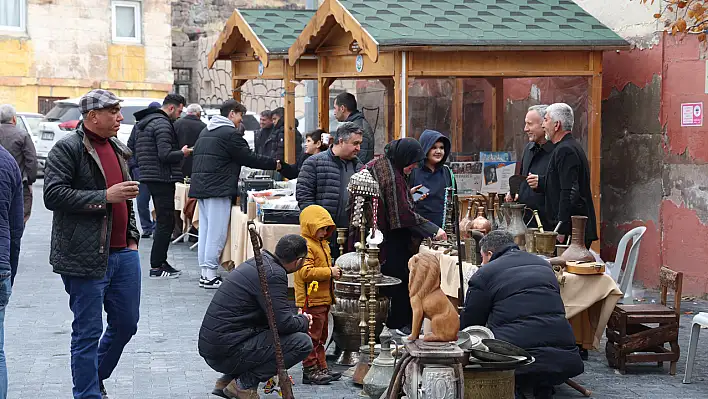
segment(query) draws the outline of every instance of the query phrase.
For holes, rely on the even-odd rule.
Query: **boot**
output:
[[[214,389],[211,394],[224,398],[227,398],[223,391],[226,387],[234,378],[232,375],[224,374],[216,380]]]
[[[333,380],[331,376],[327,374],[322,370],[319,369],[315,366],[303,368],[303,378],[302,383],[307,384],[324,385],[329,383]]]
[[[238,384],[236,379],[234,379],[222,390],[226,398],[235,399],[258,399],[260,398],[256,388],[243,389],[239,388]]]
[[[323,372],[331,377],[332,381],[336,381],[340,379],[342,375],[342,373],[333,371],[332,369],[327,368],[323,368],[322,370]]]

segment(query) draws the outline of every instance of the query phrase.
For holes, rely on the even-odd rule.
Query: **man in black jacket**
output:
[[[203,110],[199,104],[194,103],[186,107],[186,116],[181,118],[174,122],[174,127],[177,137],[179,147],[187,146],[189,148],[194,147],[200,134],[206,125],[201,119],[201,117]],[[192,172],[193,158],[191,157],[186,157],[182,164],[182,169],[181,169],[183,177],[191,177]]]
[[[264,154],[264,147],[265,143],[269,138],[273,131],[274,125],[272,117],[272,111],[268,110],[263,110],[260,115],[260,128],[254,135],[254,147],[253,149],[255,153],[262,155]]]
[[[338,95],[334,101],[334,117],[340,122],[351,122],[357,125],[362,132],[363,138],[359,155],[359,159],[363,164],[367,164],[374,156],[374,147],[375,143],[374,136],[374,131],[364,116],[357,108],[357,102],[353,94],[344,92]]]
[[[284,160],[285,148],[285,129],[284,108],[280,107],[271,112],[273,124],[272,131],[268,137],[269,138],[263,140],[262,152],[259,154],[277,159]],[[296,119],[294,128],[295,132],[295,146],[296,158],[290,162],[296,163],[296,160],[301,156],[303,148],[302,143],[302,136],[297,129],[297,121]]]
[[[17,115],[14,107],[9,104],[0,105],[0,146],[4,147],[16,160],[21,172],[23,186],[24,220],[25,224],[30,217],[32,204],[32,185],[36,180],[38,167],[35,147],[29,133],[16,127],[17,121]]]
[[[261,289],[256,263],[253,257],[240,265],[229,274],[214,296],[207,310],[199,333],[198,346],[199,353],[210,367],[224,375],[217,382],[214,394],[230,398],[249,399],[259,399],[257,391],[259,382],[264,382],[277,373],[273,336],[268,324],[265,298]],[[263,263],[286,368],[290,368],[305,359],[313,347],[308,331],[313,319],[308,313],[294,315],[288,301],[288,274],[299,271],[308,252],[305,239],[297,235],[286,235],[278,241],[274,255],[267,251],[262,252]]]
[[[208,289],[218,288],[222,282],[217,273],[219,265],[219,257],[226,241],[231,207],[234,198],[238,196],[238,183],[241,167],[245,166],[267,170],[280,170],[281,164],[279,160],[256,154],[250,149],[245,139],[243,130],[237,128],[246,112],[246,107],[234,100],[226,100],[220,108],[220,115],[213,116],[201,134],[194,148],[194,164],[189,196],[198,199],[200,218],[200,232],[198,238],[198,260],[201,270],[199,286]]]
[[[186,102],[183,96],[176,94],[170,94],[165,97],[161,108],[148,110],[142,120],[137,124],[134,150],[140,173],[140,182],[148,185],[155,207],[157,223],[150,258],[151,268],[149,278],[178,278],[181,272],[173,268],[167,261],[167,254],[172,234],[175,224],[175,183],[183,180],[181,169],[182,160],[192,152],[186,145],[180,149],[174,127],[172,122],[178,119]]]
[[[579,215],[588,217],[585,232],[585,245],[589,249],[592,242],[598,239],[596,224],[596,218],[590,183],[590,172],[588,160],[580,144],[571,134],[574,123],[574,116],[572,108],[564,103],[555,103],[548,107],[544,118],[543,127],[547,137],[555,146],[550,158],[546,172],[544,176],[530,174],[527,178],[528,185],[535,190],[544,193],[547,216],[554,228],[560,222],[558,241],[564,244],[567,235],[571,233],[571,216]]]
[[[570,324],[565,317],[565,309],[560,294],[560,287],[549,263],[538,256],[521,251],[514,243],[513,237],[505,231],[492,231],[479,242],[484,266],[471,277],[461,318],[461,328],[476,325],[486,326],[494,333],[495,338],[512,343],[528,351],[535,359],[534,364],[516,369],[517,399],[522,398],[521,392],[532,390],[536,399],[552,398],[553,386],[561,384],[568,379],[581,374],[584,369]]]
[[[152,218],[150,210],[150,192],[147,184],[139,185],[139,193],[136,202],[142,235],[141,238],[150,238],[155,230],[155,222]],[[137,123],[133,127],[127,143],[128,147],[133,154],[128,161],[129,170],[134,180],[140,181],[140,172],[135,153],[135,144],[137,129]],[[151,102],[147,108],[134,113],[135,121],[140,122],[150,111],[150,109],[157,109],[161,107],[160,103],[156,102]]]
[[[320,205],[328,211],[338,228],[350,227],[349,214],[348,208],[349,198],[347,186],[352,175],[357,172],[364,166],[357,157],[361,149],[362,137],[361,128],[353,123],[347,122],[340,125],[332,137],[333,146],[326,151],[321,152],[310,157],[304,162],[297,179],[296,196],[299,208],[302,210],[311,205]],[[331,238],[330,245],[333,260],[340,256],[335,233]]]
[[[71,338],[71,367],[73,379],[73,395],[75,399],[96,399],[106,396],[102,381],[109,377],[118,363],[123,349],[137,331],[141,286],[141,271],[138,250],[139,235],[131,201],[139,194],[138,183],[130,179],[127,163],[131,153],[116,137],[122,118],[119,99],[110,91],[95,89],[81,98],[78,105],[84,119],[76,130],[57,142],[48,155],[44,184],[44,204],[53,214],[50,261],[55,272],[61,275],[74,317]],[[104,334],[102,314],[106,310],[108,325]]]
[[[551,142],[547,140],[542,124],[546,113],[547,105],[536,105],[529,108],[525,118],[525,123],[524,132],[528,135],[529,142],[524,149],[521,161],[521,176],[527,176],[530,174],[541,175],[545,175],[554,146]],[[538,227],[535,219],[531,210],[537,210],[542,224],[545,228],[554,227],[547,216],[544,193],[534,191],[524,179],[521,184],[515,200],[526,205],[529,210],[524,215],[524,222],[530,227]],[[507,193],[506,201],[512,201],[511,194]]]

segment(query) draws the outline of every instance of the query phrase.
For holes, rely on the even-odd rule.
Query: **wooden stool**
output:
[[[680,316],[680,306],[683,274],[663,267],[660,272],[661,297],[660,304],[616,305],[608,322],[606,333],[608,340],[606,347],[606,357],[610,366],[617,369],[624,375],[627,363],[636,363],[657,362],[660,368],[665,360],[670,362],[670,375],[676,375],[676,365],[680,355],[678,336]],[[674,291],[674,309],[667,307],[667,296],[669,287]],[[665,348],[665,343],[669,343],[670,349]],[[658,324],[657,328],[646,324]]]

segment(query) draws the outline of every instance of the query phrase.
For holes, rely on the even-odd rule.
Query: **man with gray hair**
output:
[[[527,176],[530,174],[541,175],[545,175],[549,160],[554,147],[553,143],[549,142],[546,138],[542,125],[543,119],[546,113],[547,105],[536,105],[529,107],[525,119],[524,131],[528,138],[529,143],[525,146],[522,157],[520,172],[522,176]],[[526,181],[522,181],[519,191],[514,200],[527,205],[528,208],[539,211],[539,216],[544,227],[548,228],[550,223],[546,215],[544,194],[540,192],[535,192]],[[530,227],[538,227],[532,212],[526,212],[524,215],[524,221]],[[510,194],[507,194],[507,202],[512,200]]]
[[[15,108],[9,104],[4,104],[0,106],[0,146],[4,147],[13,157],[16,161],[20,169],[22,179],[24,210],[24,224],[30,218],[32,203],[32,184],[36,181],[38,165],[36,151],[30,134],[16,127],[17,121],[17,116]]]
[[[301,210],[310,205],[319,205],[323,207],[329,212],[338,228],[349,227],[349,220],[347,208],[349,199],[347,188],[351,176],[363,167],[357,156],[361,148],[363,133],[360,127],[352,122],[344,122],[336,131],[331,140],[333,144],[329,149],[309,157],[303,164],[297,180],[296,197]],[[337,259],[339,252],[335,234],[329,243],[332,250],[332,259]]]
[[[556,103],[548,106],[544,119],[543,126],[546,136],[556,146],[550,158],[545,175],[529,174],[527,180],[530,187],[537,191],[544,193],[547,216],[554,226],[559,224],[558,233],[559,242],[565,242],[566,237],[571,231],[571,216],[579,215],[588,217],[585,234],[585,244],[588,249],[592,242],[598,239],[596,224],[596,218],[590,185],[590,173],[589,164],[585,153],[580,144],[571,134],[574,123],[574,114],[572,109],[567,103]]]
[[[174,127],[179,147],[186,146],[189,148],[193,148],[201,132],[206,128],[206,124],[200,120],[204,109],[198,104],[194,103],[188,105],[186,108],[187,115],[174,122]],[[191,177],[193,161],[193,157],[188,157],[183,160],[181,171],[184,177]],[[178,222],[181,229],[181,221]]]
[[[509,342],[528,351],[536,360],[532,364],[515,370],[516,399],[524,398],[524,393],[533,392],[525,398],[552,399],[554,385],[559,385],[583,372],[584,368],[570,324],[567,320],[558,282],[550,264],[538,256],[520,250],[513,240],[513,236],[504,230],[495,230],[486,235],[480,242],[483,267],[470,278],[460,325],[461,329],[473,325],[487,326],[494,334],[495,338]]]

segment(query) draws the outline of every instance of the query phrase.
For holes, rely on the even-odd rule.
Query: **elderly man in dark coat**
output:
[[[553,386],[558,385],[573,377],[583,373],[584,369],[570,324],[566,319],[559,286],[550,264],[540,257],[519,250],[510,234],[504,231],[492,231],[479,242],[484,266],[470,279],[461,320],[461,328],[473,325],[485,325],[491,329],[497,339],[509,342],[526,350],[536,359],[534,363],[516,370],[517,399],[523,398],[522,392],[532,391],[536,399],[552,398]]]

